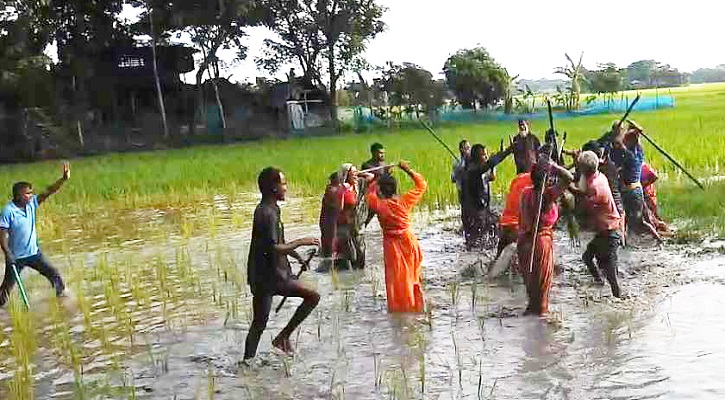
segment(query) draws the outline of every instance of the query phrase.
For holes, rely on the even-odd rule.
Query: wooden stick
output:
[[[295,279],[298,279],[305,270],[308,269],[311,259],[315,256],[317,252],[316,249],[312,249],[308,254],[307,259],[302,262],[301,264],[302,264],[301,268],[297,275],[296,274]],[[287,299],[287,296],[285,296],[276,308],[275,313],[278,313]]]

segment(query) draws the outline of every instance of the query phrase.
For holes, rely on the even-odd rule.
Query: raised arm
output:
[[[481,165],[472,166],[471,169],[477,173],[482,174],[495,167],[503,161],[507,157],[513,152],[513,143],[508,148],[495,154],[485,162]]]
[[[57,192],[70,177],[70,164],[66,162],[63,165],[63,170],[62,177],[55,182],[51,185],[43,192],[39,194],[37,199],[39,204],[43,203],[48,197]]]
[[[423,176],[415,171],[411,169],[408,163],[401,161],[399,167],[409,175],[413,179],[414,183],[414,188],[411,189],[402,196],[401,197],[403,202],[409,206],[407,207],[412,207],[419,202],[422,198],[427,189],[427,183]]]

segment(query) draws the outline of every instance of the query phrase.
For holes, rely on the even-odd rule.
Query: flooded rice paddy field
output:
[[[717,372],[725,359],[725,343],[719,337],[725,329],[725,259],[714,242],[711,251],[676,244],[659,249],[642,242],[640,249],[620,252],[620,282],[630,297],[626,300],[612,299],[608,286],[594,286],[579,258],[583,248],[572,248],[564,232],[557,233],[557,273],[552,291],[552,314],[548,321],[521,316],[527,299],[520,277],[506,275],[490,282],[479,271],[490,259],[489,253],[465,252],[455,213],[417,214],[415,227],[424,250],[425,288],[430,312],[424,315],[391,315],[386,312],[380,233],[375,221],[367,230],[368,266],[367,270],[324,274],[309,271],[301,279],[321,292],[322,302],[292,339],[297,351],[293,359],[271,351],[271,339],[286,323],[300,300],[290,299],[279,314],[272,314],[253,367],[239,366],[251,314],[251,298],[245,278],[249,220],[232,217],[241,210],[247,216],[257,200],[252,196],[242,204],[216,204],[217,214],[190,220],[182,213],[157,212],[141,215],[107,215],[110,219],[88,232],[77,226],[62,243],[43,243],[48,257],[60,268],[74,296],[57,303],[44,279],[33,272],[23,273],[30,291],[31,311],[26,315],[17,303],[0,311],[0,398],[74,399],[78,398],[213,399],[542,399],[718,398],[725,395],[725,385]],[[287,239],[318,234],[318,228],[302,222],[316,210],[317,199],[308,199],[283,206]],[[144,237],[138,232],[155,232]]]

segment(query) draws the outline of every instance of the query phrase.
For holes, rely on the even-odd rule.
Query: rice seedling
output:
[[[457,307],[460,295],[460,285],[457,274],[454,279],[448,283],[448,290],[450,295],[451,301],[452,311],[458,316]]]
[[[10,339],[12,351],[12,355],[16,363],[15,373],[10,384],[10,391],[12,398],[22,400],[30,400],[34,399],[34,387],[32,358],[34,357],[37,346],[35,330],[32,317],[28,313],[16,296],[11,296],[9,303],[10,314],[13,331]]]
[[[213,400],[217,392],[216,385],[216,378],[214,368],[210,363],[207,370],[207,390],[208,400]]]

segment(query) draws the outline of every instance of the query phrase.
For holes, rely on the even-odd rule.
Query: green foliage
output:
[[[616,93],[622,91],[624,88],[624,78],[622,72],[618,69],[614,63],[608,63],[604,64],[599,64],[597,70],[593,71],[587,71],[586,74],[587,83],[591,92],[601,94],[605,93],[610,94]]]
[[[627,81],[628,88],[637,89],[660,87],[670,87],[679,86],[687,83],[687,76],[668,64],[664,64],[654,60],[641,60],[630,64],[626,69]]]
[[[460,50],[446,61],[443,69],[449,88],[454,92],[459,103],[465,108],[471,108],[475,110],[477,106],[484,108],[492,106],[505,97],[510,85],[510,81],[507,71],[498,64],[482,46],[472,49]]]
[[[249,0],[216,0],[211,2],[198,0],[174,0],[170,1],[154,0],[133,0],[134,6],[148,10],[141,14],[140,21],[134,26],[138,33],[149,34],[150,30],[148,15],[149,7],[153,10],[155,29],[163,39],[184,34],[188,34],[194,47],[202,54],[202,60],[198,67],[196,74],[197,86],[202,83],[204,74],[210,69],[214,72],[214,78],[220,78],[220,71],[223,67],[217,55],[218,51],[222,49],[236,49],[236,55],[233,62],[245,60],[247,49],[242,39],[246,36],[245,29],[260,22],[261,12],[256,2]]]
[[[381,19],[385,8],[370,0],[265,0],[263,6],[264,10],[263,23],[279,36],[279,40],[265,39],[266,54],[257,60],[258,65],[272,72],[278,71],[281,66],[291,62],[300,66],[307,80],[327,89],[330,96],[332,121],[336,123],[336,94],[338,80],[346,72],[364,63],[362,56],[368,42],[384,30],[385,26]],[[323,82],[323,76],[327,76],[328,80]]]
[[[388,68],[383,74],[383,85],[387,90],[389,97],[389,103],[393,106],[402,106],[417,114],[421,109],[425,112],[433,112],[437,108],[443,105],[444,95],[445,88],[443,82],[433,80],[433,75],[428,71],[412,63],[404,63],[400,66],[388,62]]]
[[[583,54],[581,54],[578,62],[576,64],[565,52],[565,56],[568,62],[568,65],[561,67],[557,67],[554,72],[566,76],[569,80],[569,86],[566,87],[566,94],[557,85],[557,100],[561,99],[562,106],[563,106],[568,110],[578,110],[580,105],[581,82],[584,78],[584,69],[582,64]]]
[[[701,68],[695,71],[691,74],[689,79],[690,83],[696,83],[719,82],[725,82],[725,64],[721,64],[714,68]]]

